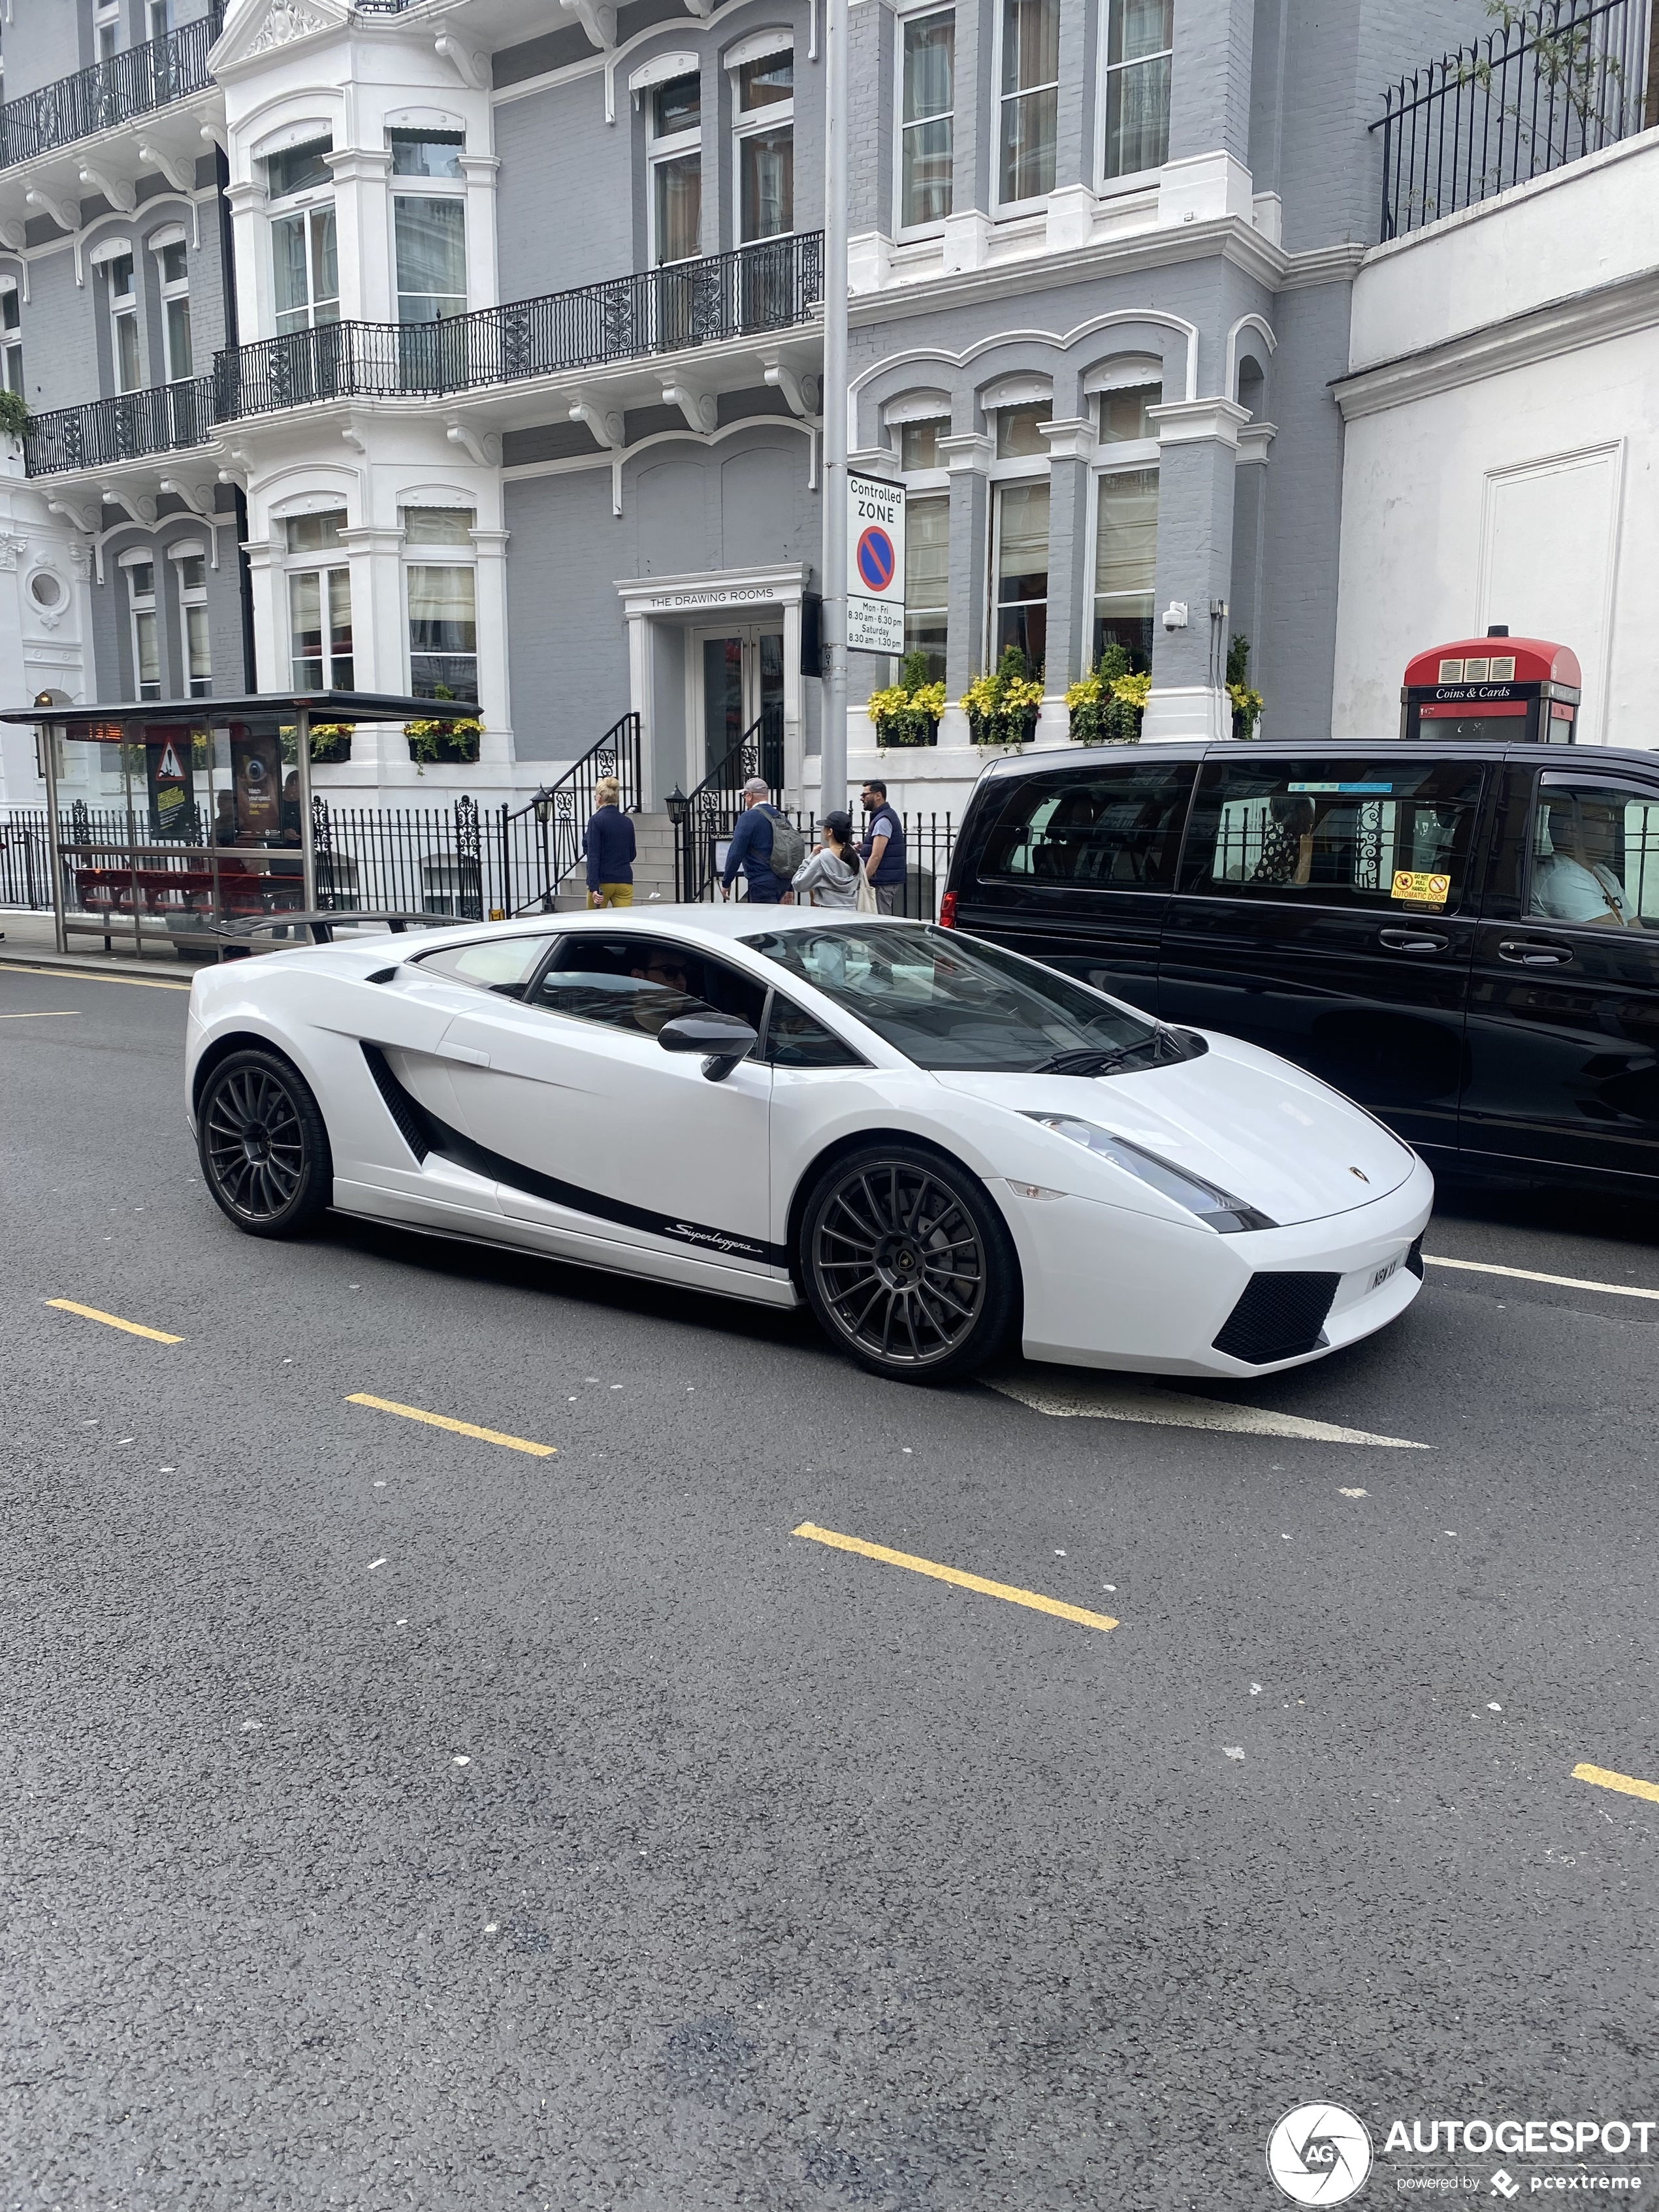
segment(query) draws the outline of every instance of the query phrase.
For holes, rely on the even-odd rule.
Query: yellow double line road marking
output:
[[[182,1336],[158,1330],[69,1299],[55,1298],[43,1302],[49,1307],[65,1311],[134,1335],[166,1344],[177,1344],[185,1341]]]
[[[535,1456],[543,1457],[556,1455],[555,1447],[364,1393],[349,1395],[346,1403],[362,1406]]]
[[[1036,1592],[990,1580],[953,1567],[805,1522],[791,1531],[793,1534],[1063,1619],[1099,1631],[1109,1631],[1119,1625],[1115,1619],[1090,1611]]]
[[[1582,1761],[1572,1769],[1572,1778],[1601,1787],[1659,1803],[1659,1784],[1629,1776]]]

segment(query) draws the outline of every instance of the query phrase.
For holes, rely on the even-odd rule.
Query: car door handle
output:
[[[473,1066],[487,1067],[491,1064],[489,1054],[480,1049],[461,1044],[441,1042],[437,1048],[437,1056]]]
[[[1550,967],[1568,964],[1574,959],[1571,949],[1559,945],[1510,939],[1499,941],[1498,957],[1507,963],[1534,967]]]
[[[1426,933],[1405,928],[1383,928],[1378,932],[1378,942],[1390,949],[1413,954],[1427,954],[1447,951],[1450,939],[1443,935]]]

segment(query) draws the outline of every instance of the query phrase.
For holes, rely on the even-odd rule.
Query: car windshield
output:
[[[932,1070],[1024,1072],[1061,1066],[1079,1073],[1104,1073],[1119,1066],[1145,1066],[1161,1058],[1187,1055],[1158,1025],[1057,972],[995,946],[928,926],[886,923],[769,932],[743,940],[798,978],[817,988],[919,1066]]]

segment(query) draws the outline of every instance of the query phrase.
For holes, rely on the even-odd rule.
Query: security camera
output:
[[[1166,630],[1172,631],[1186,628],[1188,624],[1188,611],[1186,603],[1172,602],[1164,611],[1161,619]]]

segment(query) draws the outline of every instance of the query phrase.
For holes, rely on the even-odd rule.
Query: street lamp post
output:
[[[820,815],[844,806],[847,788],[848,647],[847,642],[848,517],[848,0],[827,0],[823,298],[823,654]]]

